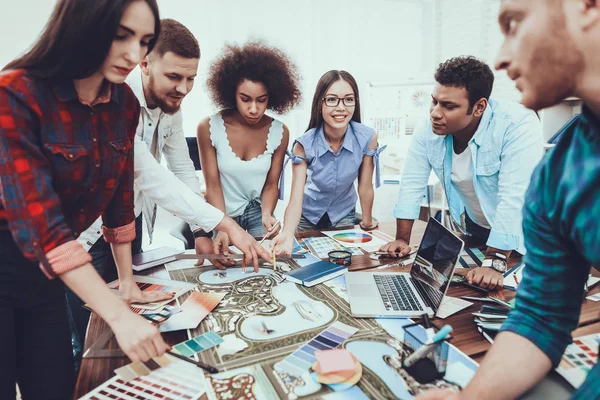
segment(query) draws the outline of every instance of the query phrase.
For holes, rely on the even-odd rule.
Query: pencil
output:
[[[270,231],[271,231],[277,227],[280,223],[280,222],[278,219],[275,224],[271,227]],[[260,241],[259,244],[260,246],[268,236],[268,232],[267,232]]]
[[[217,373],[219,372],[217,368],[208,365],[201,362],[196,361],[169,350],[165,352],[172,356],[181,360],[188,362],[197,366],[198,367],[203,369],[212,374]]]
[[[517,278],[516,274],[513,274],[513,277],[517,285],[519,284],[518,278]]]

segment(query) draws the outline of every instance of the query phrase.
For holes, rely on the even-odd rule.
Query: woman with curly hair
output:
[[[377,134],[373,129],[360,123],[360,104],[358,86],[352,75],[345,71],[331,70],[324,74],[318,82],[312,104],[310,121],[306,133],[296,140],[292,146],[293,154],[289,155],[293,165],[293,177],[290,201],[285,213],[284,228],[271,244],[277,253],[288,255],[292,252],[294,232],[317,229],[321,230],[335,227],[352,226],[356,223],[355,212],[356,200],[360,198],[363,217],[360,226],[364,229],[374,229],[376,225],[372,218],[374,191],[372,182],[374,167],[378,167],[378,155],[384,148],[378,149]],[[358,197],[354,184],[358,177]],[[379,187],[379,172],[376,179]]]
[[[235,219],[240,226],[248,231],[252,236],[274,235],[280,230],[273,215],[278,197],[278,183],[289,140],[289,129],[280,121],[265,114],[267,109],[279,114],[287,112],[300,102],[299,79],[295,66],[282,51],[261,42],[250,42],[242,46],[228,44],[223,52],[211,66],[207,83],[210,94],[215,104],[222,110],[200,122],[197,133],[202,169],[207,187],[206,201]],[[223,251],[227,251],[229,243],[226,232],[218,232],[215,240]]]

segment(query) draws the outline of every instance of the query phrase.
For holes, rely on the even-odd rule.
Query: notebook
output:
[[[304,267],[296,269],[285,274],[288,281],[300,284],[307,287],[310,287],[334,278],[343,274],[346,272],[346,267],[342,265],[338,265],[327,261],[318,261]]]

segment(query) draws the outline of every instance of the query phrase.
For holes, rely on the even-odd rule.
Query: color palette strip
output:
[[[160,327],[160,332],[167,332],[186,329],[195,329],[200,323],[221,301],[226,295],[226,293],[216,293],[192,292],[189,297],[185,300],[181,306],[182,312],[173,316]]]
[[[166,305],[162,310],[156,313],[148,314],[143,313],[142,316],[147,319],[151,321],[154,325],[162,323],[168,319],[172,316],[180,312],[182,308],[174,306]]]
[[[186,357],[190,357],[200,352],[204,351],[220,344],[225,341],[217,334],[211,331],[176,345],[173,348],[176,352]]]
[[[321,350],[328,350],[336,348],[346,340],[358,331],[358,329],[337,321],[331,325],[297,350],[275,365],[275,370],[286,372],[293,376],[299,377],[308,370],[317,360],[315,352]]]
[[[153,358],[145,362],[134,362],[119,368],[114,371],[117,375],[121,377],[124,382],[128,382],[141,376],[146,375],[159,368],[168,366],[172,363],[172,359],[164,355],[162,356]]]
[[[141,376],[128,382],[125,381],[118,376],[112,378],[83,397],[84,400],[129,399],[180,399],[191,400],[200,398],[206,391],[206,386],[202,370],[188,363],[180,361],[175,361],[167,367],[156,369],[147,375]]]

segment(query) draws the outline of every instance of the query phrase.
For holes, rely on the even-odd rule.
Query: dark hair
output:
[[[440,64],[435,73],[435,80],[442,85],[447,86],[452,86],[466,89],[469,97],[469,109],[467,113],[470,114],[475,103],[482,98],[489,99],[493,86],[494,76],[489,66],[485,63],[472,56],[462,56],[452,58]]]
[[[6,65],[3,70],[24,68],[30,75],[39,78],[74,79],[82,79],[92,75],[101,67],[109,52],[124,12],[127,6],[134,1],[144,1],[150,6],[155,18],[154,39],[149,43],[148,52],[152,49],[160,31],[160,23],[158,7],[155,0],[58,0],[50,18],[41,35],[37,41],[28,52]]]
[[[361,123],[360,112],[360,97],[357,83],[353,76],[348,72],[341,70],[330,70],[321,77],[318,82],[313,99],[311,109],[311,116],[307,131],[313,128],[321,127],[323,123],[323,119],[321,111],[323,98],[332,84],[339,80],[343,80],[349,83],[353,90],[356,98],[356,103],[352,120]]]
[[[194,36],[187,27],[175,20],[171,19],[164,19],[160,20],[161,32],[159,39],[158,39],[154,48],[154,53],[155,53],[162,57],[167,52],[172,52],[179,56],[190,59],[195,58],[200,58],[200,50],[198,42]]]
[[[295,65],[290,61],[284,52],[261,41],[253,41],[241,46],[234,44],[227,44],[223,50],[223,54],[211,64],[207,84],[210,95],[215,104],[225,109],[232,109],[236,107],[236,101],[235,96],[238,85],[245,80],[262,83],[266,86],[269,97],[267,108],[281,115],[301,102],[301,93],[298,86],[300,78]]]

